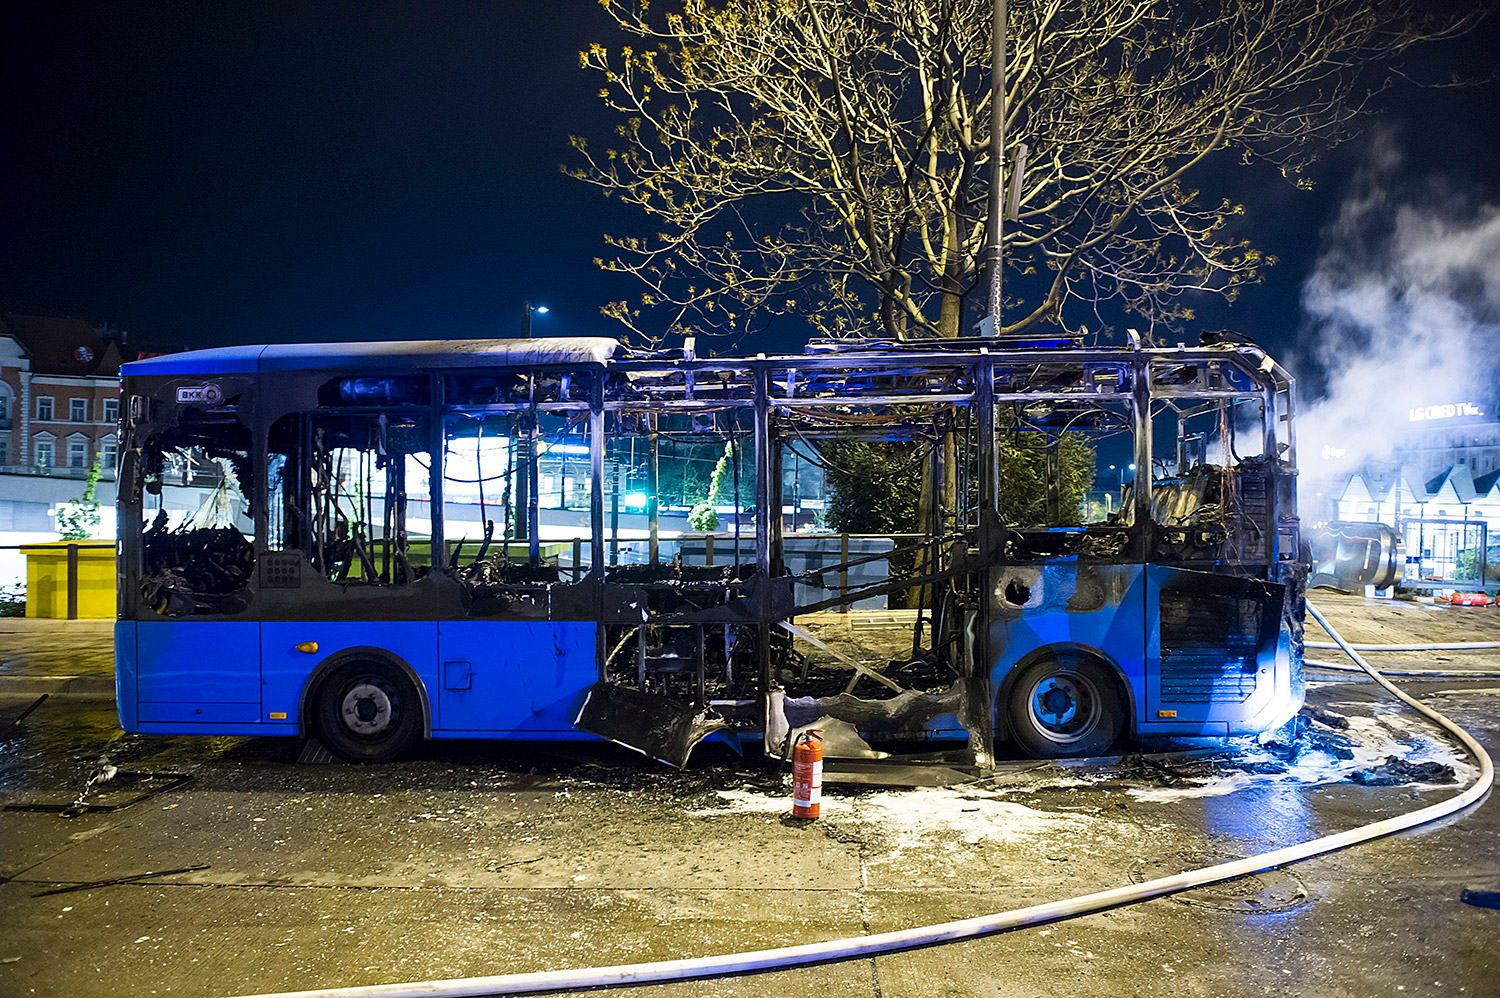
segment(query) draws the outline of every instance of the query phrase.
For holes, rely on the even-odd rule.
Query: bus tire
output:
[[[1012,739],[1025,754],[1034,758],[1062,758],[1101,755],[1120,737],[1125,725],[1125,699],[1111,668],[1085,653],[1072,650],[1060,650],[1025,668],[1010,689],[1007,717]]]
[[[401,757],[418,737],[423,727],[423,707],[419,694],[412,681],[399,666],[376,659],[361,659],[348,662],[336,668],[320,683],[314,700],[315,730],[326,747],[337,756],[351,762],[386,762]]]

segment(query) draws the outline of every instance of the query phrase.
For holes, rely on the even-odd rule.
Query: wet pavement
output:
[[[0,620],[0,805],[0,995],[234,994],[598,965],[730,952],[910,927],[1064,898],[1260,852],[1413,809],[1450,796],[1474,771],[1430,726],[1365,681],[1312,682],[1303,733],[1293,744],[1101,767],[1010,764],[990,780],[941,790],[830,789],[822,821],[794,823],[784,774],[718,757],[674,773],[607,747],[434,742],[411,761],[383,767],[296,765],[297,744],[273,739],[147,737],[120,733],[113,714],[109,623]],[[640,995],[1284,995],[1500,995],[1500,912],[1460,903],[1463,887],[1500,888],[1500,810],[1490,798],[1461,817],[1218,887],[973,942],[779,974],[642,989]],[[1353,641],[1500,640],[1500,610],[1438,609],[1318,595],[1315,601]],[[1500,752],[1500,675],[1403,682]],[[1380,665],[1500,672],[1500,653],[1383,654]],[[1353,782],[1394,756],[1430,782],[1384,786]],[[92,788],[88,802],[118,809],[61,817],[105,759],[120,773]],[[52,696],[17,726],[6,726],[43,692]],[[163,876],[50,893],[102,881],[165,871]]]

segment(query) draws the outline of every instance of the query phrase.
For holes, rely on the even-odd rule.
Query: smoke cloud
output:
[[[1374,165],[1357,178],[1335,221],[1325,230],[1315,272],[1304,284],[1303,301],[1313,370],[1301,382],[1304,410],[1298,422],[1298,456],[1305,476],[1324,482],[1366,464],[1392,460],[1393,443],[1412,429],[1412,409],[1443,415],[1446,407],[1476,402],[1487,412],[1498,395],[1496,377],[1500,369],[1500,205],[1475,203],[1432,185],[1418,194],[1398,194],[1391,180],[1400,164],[1388,140],[1377,143]]]

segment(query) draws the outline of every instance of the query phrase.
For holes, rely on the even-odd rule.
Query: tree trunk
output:
[[[955,211],[950,210],[945,223],[942,271],[940,278],[941,298],[941,308],[938,323],[939,336],[943,338],[958,338],[961,334],[963,306],[962,291],[963,265],[960,252],[959,229],[961,223]]]

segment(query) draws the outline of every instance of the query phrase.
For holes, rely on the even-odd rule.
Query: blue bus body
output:
[[[376,647],[409,666],[430,707],[430,738],[592,739],[571,724],[581,692],[598,680],[594,623],[351,621],[326,621],[249,623],[214,621],[119,621],[116,626],[116,687],[122,727],[151,734],[296,735],[303,729],[306,699],[320,663],[336,653]],[[295,649],[309,639],[318,645],[316,658]]]
[[[150,359],[125,366],[126,447],[122,450],[120,619],[116,627],[116,695],[122,728],[157,735],[323,736],[348,758],[385,759],[418,738],[613,740],[678,765],[704,737],[784,755],[800,729],[820,727],[836,756],[963,746],[981,767],[1008,737],[1035,756],[1096,753],[1121,734],[1189,737],[1255,735],[1285,723],[1301,704],[1301,570],[1290,435],[1290,380],[1262,354],[1248,347],[1056,351],[1046,355],[1059,369],[1085,372],[1077,392],[1021,383],[1009,373],[1035,366],[1037,353],[933,353],[874,347],[805,357],[715,361],[626,354],[613,340],[431,342],[324,346],[248,346]],[[784,524],[780,446],[824,425],[796,423],[821,405],[836,416],[896,406],[940,407],[948,434],[966,433],[977,458],[962,473],[977,479],[978,508],[948,510],[951,518],[911,545],[916,561],[898,570],[899,542],[884,582],[837,583],[852,561],[831,548],[828,566],[792,576],[779,558]],[[615,565],[621,470],[628,441],[656,459],[663,440],[713,445],[744,469],[732,563]],[[1107,444],[1133,418],[1128,455],[1146,469],[1162,465],[1150,401],[1163,371],[1174,371],[1176,400],[1190,369],[1205,402],[1182,403],[1175,461],[1104,499],[1059,500],[1055,489],[1035,520],[1010,524],[986,511],[1003,508],[995,440],[1007,433],[1055,470],[1057,443],[1088,424]],[[928,666],[927,678],[907,684],[859,671],[811,679],[795,627],[783,627],[801,614],[915,593],[919,639],[910,667]],[[1270,456],[1236,459],[1232,439],[1216,464],[1191,420],[1204,415],[1226,426],[1235,404],[1260,406]],[[579,497],[574,536],[543,538],[540,494]],[[887,440],[920,439],[905,407]]]

